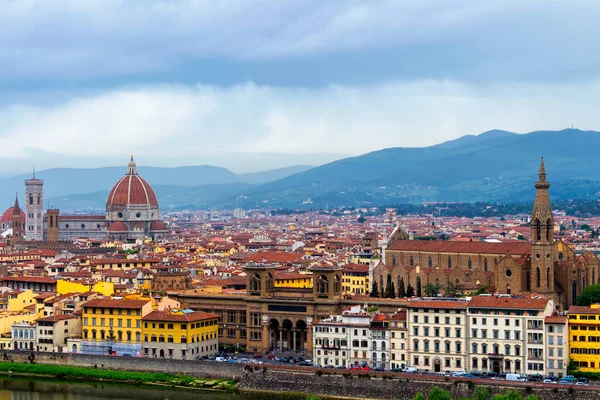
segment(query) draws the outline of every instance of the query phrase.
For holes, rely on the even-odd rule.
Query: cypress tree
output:
[[[398,296],[399,298],[403,298],[406,297],[406,292],[403,278],[400,278],[398,292]]]
[[[420,277],[417,277],[417,286],[416,293],[417,297],[422,297],[422,290]]]
[[[412,297],[416,294],[414,294],[414,289],[409,282],[406,293],[407,298],[408,297]]]
[[[370,294],[370,297],[379,297],[378,287],[377,282],[374,282],[373,285],[372,290]]]

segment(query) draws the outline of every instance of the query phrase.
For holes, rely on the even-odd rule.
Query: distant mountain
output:
[[[504,202],[533,200],[535,183],[541,155],[545,157],[548,177],[552,184],[551,195],[555,198],[596,198],[600,187],[600,171],[597,167],[597,150],[600,145],[600,133],[595,131],[584,131],[568,129],[560,131],[538,131],[527,134],[519,134],[503,131],[490,131],[477,136],[465,136],[456,140],[425,148],[390,148],[340,160],[254,188],[238,201],[246,206],[295,207],[317,207],[343,205],[374,205],[429,201],[495,201]]]
[[[218,193],[232,193],[232,188],[244,188],[250,184],[262,184],[283,178],[296,173],[307,171],[313,167],[302,165],[252,173],[236,174],[225,168],[207,165],[170,168],[148,167],[142,166],[138,167],[139,174],[152,185],[160,199],[161,195],[169,196],[169,190],[174,197],[178,193],[185,197],[180,200],[171,201],[174,206],[188,200],[193,204],[197,204],[190,199],[184,200],[188,193],[194,193],[194,188],[202,187],[214,194],[216,199]],[[49,205],[68,210],[82,210],[86,209],[101,210],[104,206],[108,192],[112,187],[126,172],[126,166],[89,169],[63,168],[51,169],[37,172],[36,177],[44,180],[44,188],[45,208]],[[2,211],[13,203],[16,191],[23,199],[24,187],[24,180],[29,179],[32,175],[21,175],[0,180],[0,207]],[[196,195],[198,206],[207,204],[206,195]],[[215,189],[225,184],[228,189]]]

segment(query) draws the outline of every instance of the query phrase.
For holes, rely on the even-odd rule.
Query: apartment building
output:
[[[390,316],[385,314],[376,314],[372,316],[370,326],[371,354],[371,366],[374,368],[381,368],[385,370],[390,370],[390,358],[389,354],[390,348],[390,332],[389,330]]]
[[[469,322],[469,368],[473,371],[508,373],[545,374],[546,352],[546,344],[544,336],[545,328],[545,318],[551,316],[554,310],[554,303],[547,298],[503,295],[482,295],[471,298],[468,304],[467,315]]]
[[[568,321],[570,345],[570,356],[581,371],[588,372],[597,372],[600,367],[600,304],[594,304],[588,307],[578,306],[571,306],[569,309]]]
[[[405,309],[402,309],[390,316],[389,330],[390,336],[390,369],[403,369],[407,367],[407,356],[408,352],[407,347],[408,343],[407,314]]]
[[[52,352],[78,352],[72,348],[70,349],[66,348],[67,339],[81,337],[81,329],[80,318],[72,315],[60,315],[57,314],[37,319],[36,324],[36,347],[37,351]]]
[[[370,360],[370,327],[371,317],[369,313],[362,311],[360,306],[353,306],[350,310],[346,310],[340,315],[334,315],[313,324],[313,357],[314,363],[323,366],[342,366],[349,367],[353,365],[362,365],[369,364]]]
[[[446,372],[463,371],[467,366],[467,313],[468,299],[428,298],[410,301],[407,306],[408,350],[408,364],[422,370],[434,372]]]
[[[567,316],[554,315],[545,317],[546,337],[546,371],[549,376],[561,377],[565,375],[567,370],[567,366],[569,361],[569,349],[568,345],[569,341],[568,320]]]

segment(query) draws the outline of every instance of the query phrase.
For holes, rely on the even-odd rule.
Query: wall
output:
[[[470,397],[473,393],[465,381],[453,380],[446,381],[443,377],[430,376],[381,374],[376,377],[360,371],[328,371],[321,373],[309,368],[265,368],[259,365],[246,365],[197,361],[166,360],[146,358],[122,357],[59,353],[35,353],[35,362],[40,363],[94,367],[109,369],[125,369],[135,371],[164,372],[178,373],[201,377],[235,379],[240,379],[240,391],[268,391],[310,393],[351,398],[360,398],[413,400],[417,392],[428,392],[431,387],[438,386],[450,391],[453,398]],[[519,389],[522,394],[526,394],[526,389],[530,387],[530,392],[545,400],[587,400],[598,399],[599,395],[598,387],[579,387],[570,389],[564,385],[551,386],[526,382],[514,382],[510,385]],[[12,361],[27,362],[30,352],[7,351],[0,353],[0,360],[4,359],[4,353]],[[492,394],[505,392],[511,388],[502,381],[484,380],[485,385],[490,388]]]

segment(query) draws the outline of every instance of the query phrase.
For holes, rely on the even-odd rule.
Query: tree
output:
[[[518,240],[526,240],[525,236],[524,236],[521,234],[520,233],[517,237]]]
[[[574,362],[573,358],[570,358],[569,362],[567,366],[567,371],[570,375],[571,374],[576,371],[579,370],[579,366]]]
[[[358,217],[357,222],[362,224],[363,223],[365,222],[365,218],[363,216],[359,216],[359,219]]]
[[[430,400],[452,400],[452,398],[449,392],[436,386],[436,387],[432,388],[429,393],[427,399]]]
[[[457,286],[453,283],[449,281],[448,282],[447,286],[445,289],[445,296],[448,297],[453,297],[457,296],[458,292],[458,290]]]
[[[489,400],[491,396],[491,394],[490,390],[484,387],[480,386],[479,386],[475,388],[475,395],[472,400]]]
[[[422,292],[421,281],[420,277],[417,277],[417,283],[416,296],[418,297],[422,297]]]
[[[591,285],[583,289],[581,293],[576,299],[576,304],[579,306],[589,306],[590,304],[594,304],[600,302],[600,283],[595,285]]]
[[[423,393],[422,392],[418,392],[415,397],[414,400],[425,400],[425,397]]]
[[[423,288],[426,296],[433,297],[437,296],[439,292],[439,289],[435,284],[431,283],[427,283]]]
[[[398,296],[399,298],[403,298],[406,297],[406,293],[405,286],[403,278],[400,278],[398,292]]]
[[[370,294],[370,297],[379,297],[379,294],[377,282],[373,282],[372,290]]]
[[[406,297],[413,297],[415,295],[414,290],[414,289],[409,282],[406,293]]]
[[[387,279],[385,291],[383,297],[388,298],[394,298],[395,296],[395,291],[393,283],[391,277],[392,276],[388,274]]]

